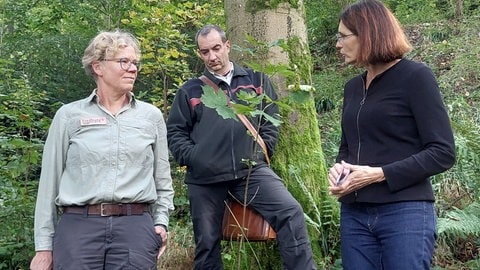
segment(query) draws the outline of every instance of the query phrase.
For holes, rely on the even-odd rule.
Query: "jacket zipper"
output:
[[[359,122],[360,113],[366,100],[367,95],[367,91],[365,87],[365,83],[363,78],[362,77],[363,87],[363,97],[360,102],[360,106],[357,112],[356,120],[357,132],[358,141],[357,158],[357,164],[360,164],[360,158],[361,144],[360,135]]]
[[[365,82],[362,76],[363,95],[363,96],[360,102],[360,106],[357,112],[356,119],[357,135],[358,139],[357,158],[357,164],[360,164],[360,159],[361,143],[361,139],[359,125],[359,119],[361,111],[366,100],[367,94],[367,90],[365,87]],[[359,193],[356,190],[354,194],[355,198],[355,202]]]

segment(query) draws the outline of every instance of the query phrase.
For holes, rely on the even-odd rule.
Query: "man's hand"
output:
[[[30,269],[33,270],[49,270],[53,269],[53,255],[52,251],[37,251],[35,255],[30,264]]]
[[[159,259],[161,255],[165,252],[167,246],[168,234],[164,226],[159,225],[155,226],[155,232],[162,237],[162,246],[159,250],[159,255],[158,253],[157,259]]]

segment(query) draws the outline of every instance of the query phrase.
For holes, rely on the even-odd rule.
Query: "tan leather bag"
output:
[[[222,240],[238,241],[243,238],[249,241],[261,241],[276,240],[276,233],[270,225],[258,212],[251,208],[244,205],[232,198],[228,198],[225,202],[226,205],[222,225]],[[255,140],[261,147],[268,164],[270,163],[266,145],[261,137],[246,116],[238,113],[237,115],[241,121],[251,133]],[[212,87],[216,91],[218,91],[218,86],[213,83],[210,79],[203,75],[198,77],[206,84]]]
[[[243,237],[249,241],[261,241],[276,240],[276,233],[270,225],[260,214],[250,207],[245,207],[234,199],[228,199],[226,202],[226,208],[223,219],[222,228],[222,239],[230,241],[239,241]]]

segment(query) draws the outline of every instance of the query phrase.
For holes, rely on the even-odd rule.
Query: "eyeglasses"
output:
[[[128,58],[120,58],[118,59],[104,59],[104,61],[114,61],[120,63],[120,66],[122,70],[127,71],[131,68],[132,64],[137,68],[137,72],[141,70],[141,62],[136,60],[131,60]]]
[[[337,33],[335,36],[337,41],[338,42],[342,43],[344,39],[350,37],[350,36],[354,36],[356,35],[352,33],[350,34],[345,35],[341,33]]]

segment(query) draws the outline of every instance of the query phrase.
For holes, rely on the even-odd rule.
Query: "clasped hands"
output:
[[[384,181],[385,179],[382,167],[373,167],[362,165],[353,165],[347,162],[341,161],[341,163],[335,163],[329,170],[328,176],[329,186],[329,190],[330,194],[335,196],[339,198],[373,183]]]

